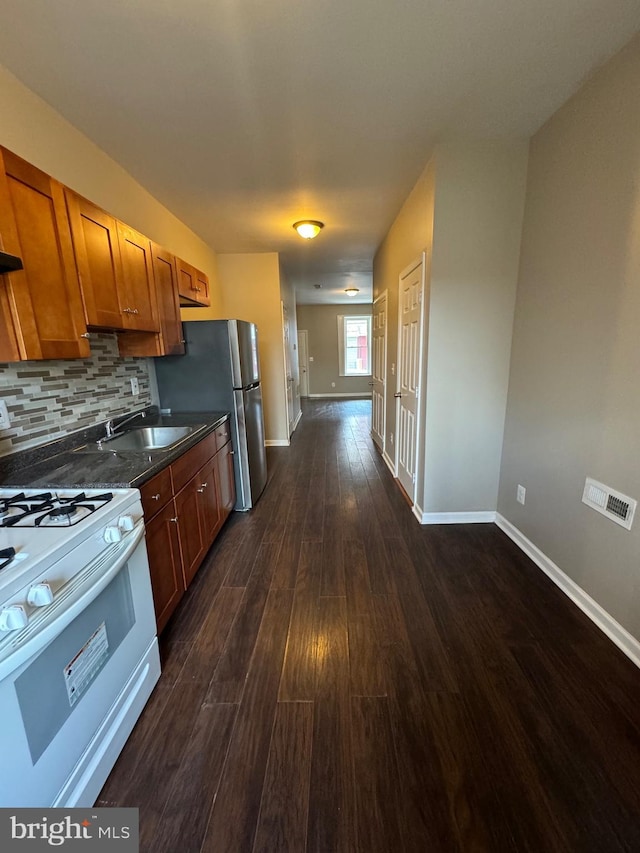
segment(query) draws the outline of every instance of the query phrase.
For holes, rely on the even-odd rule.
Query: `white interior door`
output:
[[[299,391],[300,397],[309,397],[308,346],[308,334],[307,330],[298,330],[298,355],[300,376],[299,383]]]
[[[385,447],[386,379],[387,344],[387,293],[386,291],[373,302],[372,329],[372,437],[378,447],[384,452]]]
[[[289,438],[293,432],[295,426],[294,405],[294,380],[292,372],[290,342],[290,328],[288,312],[283,302],[281,302],[282,312],[283,334],[283,343],[284,349],[286,393],[288,428]]]
[[[398,300],[399,312],[398,361],[398,375],[396,435],[397,455],[396,467],[398,479],[409,497],[415,503],[419,431],[418,415],[420,388],[420,374],[422,343],[422,307],[424,283],[424,256],[418,262],[409,267],[400,275]]]

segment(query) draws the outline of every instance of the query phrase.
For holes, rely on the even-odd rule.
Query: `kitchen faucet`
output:
[[[126,417],[117,424],[117,427],[114,423],[114,419],[111,419],[106,422],[106,438],[111,438],[119,434],[119,430],[125,425],[138,416],[142,418],[146,418],[146,411],[142,410],[143,411],[136,412]]]

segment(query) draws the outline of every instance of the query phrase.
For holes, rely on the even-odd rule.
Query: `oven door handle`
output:
[[[92,603],[118,573],[130,558],[145,536],[144,522],[140,521],[122,543],[102,554],[74,578],[67,588],[54,601],[48,608],[43,608],[29,624],[15,635],[10,637],[10,641],[4,647],[0,647],[0,681],[16,670],[57,637],[86,607]],[[107,569],[102,571],[104,563],[112,560]]]

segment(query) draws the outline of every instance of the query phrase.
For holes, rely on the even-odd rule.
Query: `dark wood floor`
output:
[[[143,853],[290,853],[504,851],[605,853],[640,850],[640,673],[494,525],[420,527],[369,439],[369,403],[352,401],[308,402],[291,447],[270,450],[271,481],[254,512],[233,515],[162,638],[164,669],[160,682],[100,796],[100,805],[139,806]]]

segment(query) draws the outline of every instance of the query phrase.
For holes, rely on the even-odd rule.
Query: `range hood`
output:
[[[0,274],[23,269],[23,265],[22,261],[19,257],[0,251]]]

